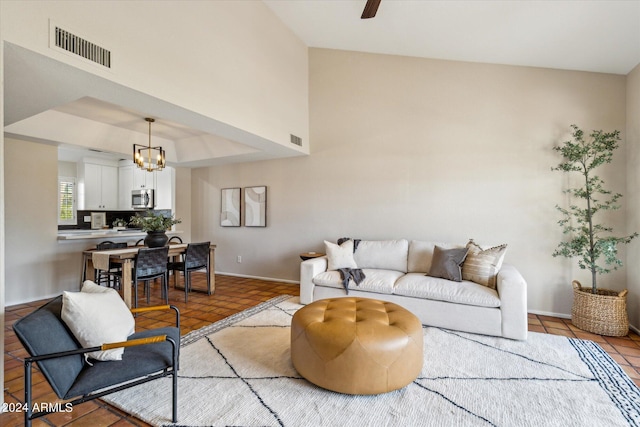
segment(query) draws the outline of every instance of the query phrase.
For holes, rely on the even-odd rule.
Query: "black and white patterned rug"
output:
[[[180,360],[178,425],[191,426],[538,426],[611,426],[640,425],[640,391],[616,363],[594,342],[534,333],[524,342],[424,327],[424,368],[418,379],[403,389],[377,396],[351,396],[324,390],[302,379],[293,368],[289,357],[290,325],[292,314],[301,307],[297,298],[280,297],[184,336]],[[108,396],[106,401],[153,425],[171,425],[170,379],[161,379]]]

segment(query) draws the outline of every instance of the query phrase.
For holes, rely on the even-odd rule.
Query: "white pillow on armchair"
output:
[[[129,309],[115,289],[99,286],[90,281],[85,281],[82,288],[81,292],[63,292],[63,299],[61,317],[82,347],[93,347],[108,343],[127,341],[128,336],[134,333],[135,321]],[[97,360],[105,361],[110,360],[122,360],[124,348],[92,352],[88,356]]]

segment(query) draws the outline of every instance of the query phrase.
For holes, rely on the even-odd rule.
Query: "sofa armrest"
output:
[[[502,333],[504,337],[519,340],[526,340],[528,328],[527,309],[527,284],[525,280],[518,270],[513,265],[504,264],[498,274],[497,279],[497,289],[501,302],[502,326]]]
[[[300,267],[300,304],[308,304],[313,302],[313,297],[314,287],[313,278],[317,275],[327,270],[328,264],[328,260],[326,256],[314,258],[301,262]]]

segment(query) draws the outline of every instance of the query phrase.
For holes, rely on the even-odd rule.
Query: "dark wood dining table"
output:
[[[103,250],[90,249],[83,251],[83,264],[81,281],[81,285],[88,278],[95,278],[95,269],[93,259],[95,254],[103,257],[108,256],[109,261],[113,261],[122,263],[122,284],[128,284],[127,286],[123,285],[122,290],[123,299],[129,308],[131,305],[131,300],[132,266],[139,249],[144,248],[144,246],[131,246],[126,248],[122,248]],[[209,272],[211,287],[211,293],[215,292],[215,251],[216,245],[211,244],[210,247],[210,255]],[[186,242],[177,244],[170,244],[168,256],[171,258],[177,257],[185,253],[187,246]]]

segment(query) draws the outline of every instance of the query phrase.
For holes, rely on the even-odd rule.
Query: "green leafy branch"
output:
[[[557,222],[562,228],[564,234],[570,236],[570,240],[561,242],[554,252],[552,256],[577,257],[579,268],[590,270],[592,275],[592,292],[597,294],[596,275],[610,272],[623,265],[618,256],[617,245],[627,244],[639,234],[635,233],[625,237],[615,237],[610,235],[613,231],[612,227],[594,223],[594,218],[599,212],[619,209],[618,200],[623,196],[605,189],[603,180],[591,173],[594,169],[606,163],[611,163],[614,149],[618,148],[619,131],[607,132],[595,129],[589,136],[589,140],[585,139],[584,132],[575,125],[571,125],[573,140],[566,141],[553,149],[561,154],[564,160],[552,170],[567,172],[577,172],[584,177],[584,186],[563,190],[570,196],[583,202],[580,206],[573,204],[566,209],[556,205],[563,217]],[[602,257],[604,264],[598,263]]]
[[[130,218],[130,223],[135,227],[140,227],[144,232],[155,231],[165,231],[170,229],[173,225],[183,222],[179,219],[175,219],[173,216],[167,217],[159,213],[158,214],[148,211],[144,215],[136,214]]]

